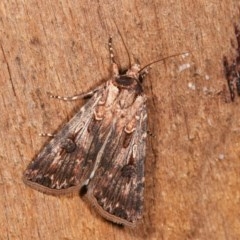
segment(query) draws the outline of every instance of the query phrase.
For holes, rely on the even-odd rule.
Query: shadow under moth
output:
[[[112,46],[112,37],[109,40],[109,46],[112,68],[112,77],[107,81],[89,93],[77,95],[72,97],[67,97],[51,96],[59,99],[68,100],[73,100],[90,97],[86,104],[82,106],[78,113],[67,123],[63,127],[56,135],[53,135],[51,140],[28,166],[24,173],[23,179],[26,184],[33,188],[45,193],[55,195],[60,195],[70,193],[75,191],[80,193],[80,195],[89,201],[104,218],[115,223],[132,227],[136,225],[137,220],[141,219],[143,210],[144,172],[145,151],[146,147],[147,125],[146,96],[143,91],[142,84],[144,76],[147,74],[147,70],[151,64],[158,61],[153,62],[140,69],[140,64],[134,64],[130,66],[128,70],[120,74],[118,67],[115,61]]]

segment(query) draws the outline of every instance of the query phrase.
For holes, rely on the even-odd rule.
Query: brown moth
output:
[[[134,64],[124,74],[119,74],[118,65],[115,63],[112,46],[112,37],[109,40],[109,47],[112,64],[113,74],[110,80],[100,86],[92,91],[86,94],[77,95],[73,97],[54,97],[65,100],[75,100],[80,98],[91,97],[88,101],[70,121],[63,126],[63,127],[43,149],[39,154],[29,165],[25,171],[23,179],[26,184],[36,189],[45,193],[56,195],[64,194],[77,191],[89,201],[103,217],[112,222],[128,226],[135,226],[136,222],[142,217],[143,205],[144,175],[144,167],[147,127],[146,97],[142,88],[142,82],[144,75],[147,73],[146,68],[141,72],[139,64]]]
[[[63,127],[42,150],[39,154],[28,166],[24,173],[23,179],[26,184],[33,188],[48,194],[57,195],[61,195],[73,192],[77,192],[91,203],[102,216],[108,220],[118,224],[133,227],[142,216],[143,208],[144,174],[144,168],[147,128],[146,96],[143,91],[142,84],[144,76],[147,74],[147,70],[151,64],[180,54],[173,55],[153,62],[140,69],[140,65],[134,64],[126,71],[120,74],[118,67],[114,59],[112,44],[112,38],[109,38],[109,47],[113,73],[111,78],[103,84],[89,93],[77,95],[72,97],[67,97],[51,96],[63,100],[74,100],[89,97],[91,97],[86,104],[82,106],[78,113],[67,123]]]

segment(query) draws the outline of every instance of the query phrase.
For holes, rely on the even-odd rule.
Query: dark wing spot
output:
[[[74,152],[76,148],[76,144],[72,139],[68,138],[66,140],[65,138],[61,144],[61,147],[68,153]]]
[[[126,165],[121,169],[121,173],[122,177],[126,178],[130,178],[129,179],[133,177],[136,173],[136,169],[134,165]]]

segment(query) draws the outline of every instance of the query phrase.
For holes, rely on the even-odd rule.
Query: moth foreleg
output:
[[[54,138],[56,135],[55,134],[45,133],[40,133],[39,136],[44,137],[50,137]]]
[[[52,98],[53,98],[66,101],[73,101],[81,99],[91,98],[100,88],[97,88],[93,90],[86,93],[83,93],[68,97],[63,96],[53,95],[49,94],[49,97]]]
[[[117,64],[115,60],[115,56],[113,51],[112,42],[112,38],[110,35],[109,39],[108,44],[110,56],[110,58],[112,66],[112,71],[114,76],[118,76],[119,74],[119,70]]]

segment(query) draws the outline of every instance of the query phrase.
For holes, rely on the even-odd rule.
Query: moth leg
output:
[[[50,137],[54,138],[56,135],[48,133],[40,133],[39,136],[44,137]]]
[[[115,60],[115,56],[113,51],[112,42],[112,38],[110,35],[109,39],[108,44],[110,56],[110,58],[112,66],[112,70],[113,74],[115,77],[119,75],[119,72],[117,64]]]
[[[86,93],[83,93],[68,97],[53,95],[49,94],[50,98],[61,99],[59,100],[70,101],[74,101],[76,100],[89,98],[93,96],[100,88],[100,87],[93,90]]]

